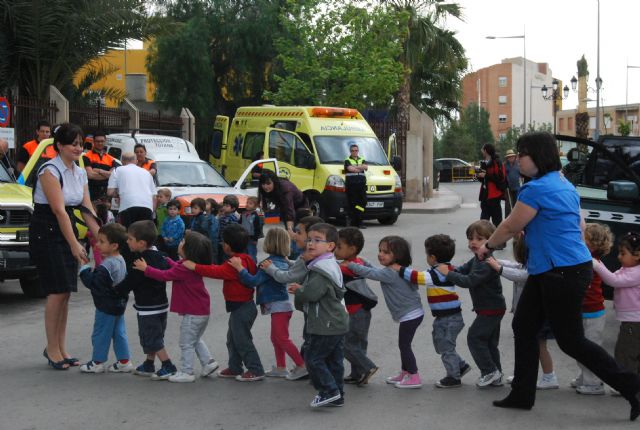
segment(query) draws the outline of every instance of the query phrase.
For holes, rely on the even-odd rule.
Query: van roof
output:
[[[108,144],[113,145],[114,142],[118,142],[124,151],[132,151],[136,143],[143,144],[146,148],[149,158],[156,160],[176,159],[176,153],[180,153],[180,158],[185,161],[194,160],[200,161],[200,159],[194,145],[185,139],[173,136],[146,134],[137,134],[133,138],[131,134],[123,133],[108,134]]]
[[[364,120],[364,117],[356,109],[321,106],[279,106],[267,105],[265,106],[258,106],[242,107],[237,110],[235,116],[238,117],[277,117],[294,119],[303,117],[310,118],[316,117],[337,118],[336,116],[321,116],[322,112],[336,114],[342,113],[344,115],[339,118],[350,119]]]

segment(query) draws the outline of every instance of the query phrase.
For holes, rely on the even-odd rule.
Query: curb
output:
[[[403,207],[402,211],[403,213],[418,214],[435,214],[450,213],[454,212],[460,208],[462,201],[462,197],[457,195],[456,194],[456,199],[451,199],[450,204],[444,205],[440,205],[440,207],[428,208],[430,207],[413,207],[411,208]],[[425,206],[430,203],[426,201]]]

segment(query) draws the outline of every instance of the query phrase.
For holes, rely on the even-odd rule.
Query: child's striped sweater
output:
[[[427,289],[427,299],[433,316],[435,317],[451,315],[456,313],[461,312],[461,303],[457,294],[453,283],[446,281],[445,276],[438,272],[435,266],[426,271],[418,271],[410,267],[402,267],[399,272],[399,276],[411,283],[419,285],[425,285]],[[450,270],[455,269],[450,266]]]

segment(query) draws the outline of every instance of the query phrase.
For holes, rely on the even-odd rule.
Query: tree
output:
[[[466,160],[477,160],[480,156],[480,150],[485,143],[494,143],[493,133],[492,133],[489,122],[489,112],[483,108],[479,108],[477,104],[472,103],[463,111],[460,120],[452,121],[447,129],[443,133],[442,137],[438,139],[438,146],[436,153],[441,157],[449,157],[460,158]]]
[[[621,119],[618,123],[618,129],[617,127],[618,134],[619,132],[621,136],[630,136],[631,126],[630,122],[622,120]]]
[[[507,132],[503,138],[496,142],[496,151],[502,156],[510,149],[515,151],[516,147],[517,141],[522,134],[521,127],[512,126]],[[551,123],[544,123],[538,124],[534,123],[528,125],[527,132],[545,132],[552,133],[553,127]]]

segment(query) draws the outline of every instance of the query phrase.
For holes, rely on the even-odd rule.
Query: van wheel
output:
[[[397,221],[398,217],[398,215],[393,215],[395,216],[384,217],[378,218],[379,223],[383,225],[392,225]]]
[[[326,212],[322,207],[319,200],[319,196],[313,195],[309,196],[308,197],[311,211],[313,216],[316,216],[321,218],[326,221]]]
[[[26,296],[33,298],[41,298],[45,297],[45,295],[41,288],[39,277],[36,275],[32,275],[27,277],[23,277],[19,279],[20,285],[23,292]]]

